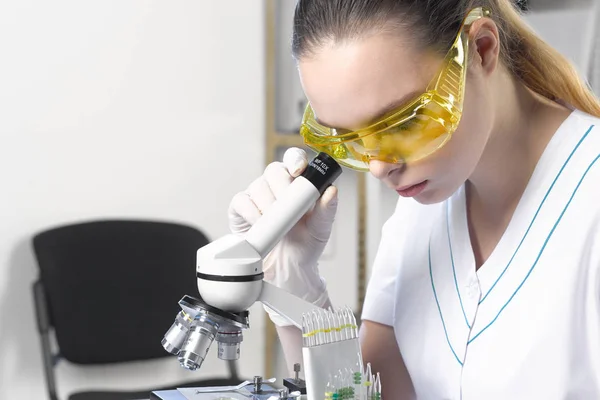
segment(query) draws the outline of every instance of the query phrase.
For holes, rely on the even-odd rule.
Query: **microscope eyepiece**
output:
[[[308,165],[302,176],[314,185],[321,195],[341,174],[343,172],[341,167],[332,157],[325,153],[319,153]]]

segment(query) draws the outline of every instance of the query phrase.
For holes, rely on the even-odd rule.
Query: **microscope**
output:
[[[229,234],[199,249],[197,253],[197,284],[200,297],[184,296],[179,303],[181,310],[162,340],[162,344],[166,351],[177,356],[182,367],[192,371],[200,369],[213,341],[218,342],[218,358],[224,360],[237,360],[240,356],[240,345],[243,339],[243,330],[250,327],[248,309],[258,301],[280,314],[298,328],[302,328],[303,315],[319,311],[318,307],[263,280],[262,260],[313,206],[327,188],[338,178],[342,171],[334,159],[324,153],[319,153],[308,165],[304,173],[293,181],[287,189],[258,220],[245,235]]]

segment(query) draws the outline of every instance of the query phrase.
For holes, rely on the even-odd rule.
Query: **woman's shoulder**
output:
[[[574,134],[583,132],[586,139],[592,139],[593,142],[600,143],[600,118],[586,113],[579,110],[574,110],[566,122],[567,122],[567,130]]]
[[[578,110],[574,110],[559,132],[560,140],[555,142],[556,151],[550,154],[555,156],[544,165],[550,166],[545,182],[549,188],[543,184],[539,187],[545,192],[544,202],[549,204],[549,208],[561,213],[556,217],[575,230],[588,232],[595,231],[600,227],[600,118],[588,114]],[[536,183],[543,181],[532,179]]]
[[[575,110],[556,133],[557,140],[553,140],[548,147],[552,147],[550,160],[545,160],[545,166],[554,166],[547,171],[551,174],[556,172],[556,179],[561,178],[563,182],[569,182],[575,186],[575,192],[584,192],[589,196],[600,196],[599,173],[600,175],[600,118]],[[600,201],[596,203],[600,208]],[[600,197],[596,197],[595,200],[600,200]],[[554,182],[558,185],[562,182]],[[582,184],[586,190],[582,190]]]
[[[577,109],[574,109],[572,115],[572,116],[592,125],[600,126],[600,117],[597,117]]]
[[[559,209],[568,210],[570,215],[580,218],[584,215],[588,216],[582,223],[592,223],[600,213],[600,118],[588,114],[575,109],[558,131],[548,146],[545,153],[540,161],[540,168],[532,177],[529,183],[537,188],[531,192],[547,193],[542,202],[554,205]]]
[[[600,118],[575,110],[572,116],[573,123],[569,125],[571,134],[578,138],[580,138],[572,152],[573,158],[577,160],[576,165],[579,164],[581,168],[580,178],[582,185],[585,180],[592,181],[592,184],[588,184],[588,192],[596,200],[594,203],[600,211],[600,186],[599,182],[600,172]]]

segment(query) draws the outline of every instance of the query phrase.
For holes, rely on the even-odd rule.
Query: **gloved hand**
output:
[[[305,215],[265,258],[263,264],[264,279],[268,282],[320,307],[324,306],[328,299],[326,284],[318,270],[318,261],[330,237],[338,202],[337,189],[331,185],[317,202],[314,208]],[[229,224],[231,232],[238,234],[248,231],[251,227],[291,183],[293,179],[301,175],[308,163],[306,152],[298,148],[289,148],[284,155],[283,162],[275,162],[268,165],[262,176],[253,182],[246,190],[235,195],[229,206]],[[293,325],[269,308],[265,307],[274,323],[280,326]]]

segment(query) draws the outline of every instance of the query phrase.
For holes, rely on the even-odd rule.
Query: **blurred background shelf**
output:
[[[295,62],[291,53],[292,28],[295,0],[266,0],[265,6],[266,92],[266,110],[265,115],[266,143],[265,162],[281,161],[285,150],[291,147],[305,148],[312,155],[312,151],[307,149],[299,133],[300,126],[307,101],[302,89]],[[348,305],[358,313],[364,297],[366,272],[366,175],[347,170],[343,173],[336,183],[340,194],[340,201],[338,207],[338,216],[334,225],[332,236],[320,261],[320,271],[328,283],[329,294],[334,305]],[[279,343],[274,326],[267,320],[265,348],[265,376],[277,376],[286,373]]]

